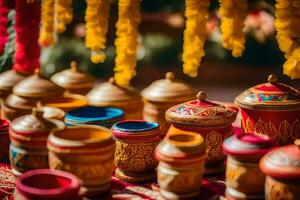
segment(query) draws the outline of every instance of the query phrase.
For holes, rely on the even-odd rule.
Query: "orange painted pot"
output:
[[[69,172],[81,179],[81,188],[80,193],[84,196],[94,196],[109,191],[109,182],[114,170],[114,159],[115,143],[112,137],[111,132],[109,129],[99,126],[87,125],[89,126],[82,126],[70,127],[60,130],[54,130],[50,135],[48,139],[49,161],[49,165],[51,169],[56,169]]]

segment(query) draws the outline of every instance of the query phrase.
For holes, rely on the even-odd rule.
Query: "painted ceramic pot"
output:
[[[77,94],[86,95],[92,88],[94,84],[95,80],[92,76],[84,72],[79,70],[75,61],[72,61],[70,65],[70,69],[66,69],[66,70],[59,72],[55,74],[51,77],[51,81],[62,87],[66,90],[67,93],[73,94]]]
[[[112,137],[111,131],[109,129],[99,126],[91,126],[73,127],[68,127],[62,130],[54,130],[48,138],[49,160],[49,165],[51,169],[56,169],[69,172],[81,179],[81,195],[86,196],[93,196],[109,191],[109,182],[114,170],[114,161],[115,143]]]
[[[300,92],[294,88],[281,83],[277,82],[277,77],[273,74],[268,77],[268,83],[261,84],[253,87],[245,91],[237,97],[236,96],[235,103],[241,108],[242,120],[242,127],[245,132],[253,132],[267,135],[275,141],[277,145],[285,145],[293,143],[293,140],[300,137]]]
[[[236,120],[237,111],[234,109],[228,108],[223,105],[211,102],[206,100],[206,94],[203,92],[199,92],[197,96],[197,100],[189,101],[172,107],[167,110],[166,115],[166,120],[172,124],[169,130],[170,134],[174,131],[174,128],[200,133],[204,139],[207,151],[206,171],[204,172],[207,174],[211,174],[223,171],[225,170],[224,163],[226,157],[225,156],[222,151],[222,144],[225,139],[233,134],[233,130],[232,123]]]
[[[269,137],[263,135],[247,134],[240,134],[234,135],[225,140],[223,144],[223,148],[224,152],[228,155],[227,159],[226,170],[226,186],[227,184],[225,195],[228,200],[245,200],[247,199],[252,200],[264,199],[264,189],[265,175],[261,171],[259,167],[259,160],[269,151],[273,148],[274,144]]]
[[[48,136],[52,129],[59,127],[58,123],[47,119],[43,118],[43,112],[39,110],[34,108],[32,114],[23,116],[16,119],[12,121],[10,126],[9,133],[11,143],[10,148],[10,159],[12,170],[15,175],[20,175],[25,172],[34,169],[44,168],[48,168],[48,153],[46,144]]]
[[[107,82],[101,84],[96,87],[88,93],[87,98],[90,105],[100,107],[110,107],[110,106],[122,109],[124,111],[126,119],[142,119],[142,106],[143,106],[142,102],[141,97],[138,91],[131,87],[122,87],[117,85],[114,78],[110,78]]]
[[[200,187],[204,172],[205,159],[206,157],[204,139],[200,134],[193,132],[184,131],[177,129],[173,131],[172,134],[168,134],[158,146],[155,153],[156,157],[159,161],[157,172],[157,177],[158,183],[160,187],[160,193],[164,198],[169,199],[190,199],[194,198],[198,195]]]
[[[9,142],[10,144],[9,137],[9,122],[6,120],[0,119],[0,162],[5,163],[7,163],[9,160]]]
[[[66,93],[62,96],[64,97],[57,97],[49,98],[41,100],[41,105],[44,106],[58,108],[64,111],[64,112],[68,112],[75,109],[82,107],[87,106],[87,101],[85,97],[85,96],[80,95],[76,94],[70,94]]]
[[[14,196],[14,199],[19,200],[46,200],[44,199],[51,200],[79,200],[79,191],[80,185],[79,181],[77,177],[69,173],[57,170],[43,169],[38,169],[27,172],[21,176],[17,178],[16,184],[16,188]]]
[[[14,86],[20,81],[26,77],[25,75],[18,73],[14,70],[7,70],[9,71],[2,72],[0,75],[0,96],[3,100],[4,99],[11,93]]]
[[[159,126],[157,123],[140,120],[128,120],[116,123],[112,128],[113,135],[116,141],[115,164],[117,168],[115,173],[116,177],[124,181],[129,182],[144,182],[149,181],[155,178],[156,174],[155,169],[158,163],[154,157],[154,151],[160,140],[160,131]]]
[[[263,157],[260,162],[260,167],[262,171],[266,174],[265,191],[265,199],[268,200],[286,199],[291,200],[296,200],[300,199],[300,139],[296,139],[294,144],[281,147],[275,149],[270,152]]]
[[[67,113],[65,117],[65,122],[67,126],[73,126],[92,125],[98,125],[110,128],[113,124],[123,119],[124,117],[124,112],[120,109],[112,107],[94,107],[90,106],[88,107],[84,107],[75,109]]]
[[[189,84],[180,80],[176,79],[174,74],[171,72],[167,72],[164,79],[158,80],[154,82],[142,91],[143,100],[144,102],[143,115],[143,119],[149,121],[153,121],[159,123],[161,127],[162,135],[163,136],[165,135],[170,125],[165,118],[165,113],[167,109],[179,103],[194,99],[195,93],[192,88]]]

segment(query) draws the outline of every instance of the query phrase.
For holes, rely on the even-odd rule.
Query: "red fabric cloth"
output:
[[[7,30],[8,22],[8,13],[11,6],[9,2],[8,1],[10,0],[0,0],[0,54],[2,54],[4,50],[5,44],[7,43],[8,39],[8,34]]]
[[[15,0],[15,9],[16,13],[15,18],[15,26],[14,26],[16,34],[15,49],[15,62],[13,66],[14,70],[21,73],[26,74],[32,74],[36,68],[40,67],[39,57],[40,59],[40,47],[38,43],[39,31],[40,20],[41,10],[40,1],[33,1],[29,3],[25,0]]]

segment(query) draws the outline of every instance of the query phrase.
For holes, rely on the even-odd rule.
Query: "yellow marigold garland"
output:
[[[245,48],[244,43],[245,45],[245,35],[243,31],[244,26],[244,22],[246,18],[247,14],[247,0],[219,0],[220,2],[220,8],[221,24],[221,28],[223,44],[224,48],[225,48],[232,51],[232,55],[235,57],[240,57],[242,54]]]
[[[72,21],[73,17],[73,11],[72,6],[73,0],[56,0],[55,5],[55,14],[56,18],[55,29],[56,32],[61,33],[65,31],[66,29],[66,25],[70,23]]]
[[[184,33],[183,53],[182,57],[183,61],[183,69],[184,73],[192,77],[196,77],[198,73],[198,68],[200,65],[202,57],[205,55],[204,48],[204,44],[207,37],[207,32],[206,23],[208,15],[208,11],[210,0],[185,0],[186,6],[185,4],[186,27]]]
[[[116,66],[115,69],[115,73],[114,77],[118,85],[123,86],[127,86],[130,84],[130,80],[136,75],[135,67],[136,69],[136,59],[138,43],[138,26],[141,20],[140,9],[140,0],[119,0],[118,5],[118,9],[119,7],[118,13],[119,17],[116,25],[117,31],[116,33],[117,37],[115,41],[117,55],[115,61]]]
[[[276,37],[280,48],[284,53],[287,59],[283,66],[283,73],[289,76],[293,79],[300,78],[300,19],[300,0],[277,0],[275,7],[275,16],[276,14],[275,26],[277,30],[277,34]]]
[[[54,23],[54,12],[55,0],[44,0],[42,1],[41,20],[41,25],[39,38],[39,42],[41,46],[43,46],[47,47],[55,43]]]
[[[109,0],[86,0],[87,4],[86,14],[85,18],[86,22],[86,38],[85,43],[87,48],[90,48],[92,51],[91,58],[92,62],[96,63],[100,63],[105,61],[105,55],[103,51],[105,47],[106,40],[106,36],[108,29],[108,20],[109,16],[110,4]]]

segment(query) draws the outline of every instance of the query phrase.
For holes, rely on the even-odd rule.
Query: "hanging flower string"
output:
[[[24,0],[15,0],[15,22],[14,26],[16,35],[15,48],[15,58],[13,68],[17,71],[21,73],[29,74],[33,73],[35,69],[40,67],[39,56],[40,58],[40,47],[38,43],[39,31],[40,19],[41,11],[40,6],[40,2],[36,0],[37,1],[31,1],[28,3]]]
[[[42,20],[41,24],[40,33],[39,42],[41,46],[46,47],[50,46],[55,43],[55,38],[54,25],[55,19],[54,21],[55,11],[55,0],[42,0],[42,9],[41,20]]]
[[[8,3],[7,1],[9,0],[0,0],[0,54],[2,54],[4,50],[5,44],[7,43],[8,39],[7,24],[8,26],[8,13],[10,8]]]
[[[221,24],[221,28],[223,44],[224,48],[225,48],[232,51],[232,55],[235,57],[240,57],[242,54],[245,48],[245,35],[243,31],[244,26],[244,22],[247,16],[247,0],[220,0],[220,8]]]
[[[55,31],[58,33],[63,33],[66,29],[66,25],[67,25],[72,21],[73,17],[73,11],[72,6],[73,0],[56,0],[55,3],[55,15],[56,19],[55,26]]]
[[[300,28],[299,30],[300,24],[300,0],[277,0],[275,7],[275,16],[276,14],[275,26],[277,30],[277,35],[276,35],[279,47],[284,54],[287,59],[283,66],[283,73],[289,76],[293,79],[300,78]]]
[[[140,0],[119,0],[118,5],[118,9],[119,7],[118,13],[119,17],[116,25],[117,31],[116,33],[117,37],[115,41],[117,55],[115,61],[115,73],[114,77],[118,85],[123,86],[127,86],[130,84],[130,80],[136,75],[135,67],[136,69],[136,62],[138,42],[138,26],[141,20],[140,7]]]
[[[208,12],[210,0],[185,0],[185,7],[186,27],[184,32],[183,53],[182,57],[183,61],[183,69],[184,73],[192,77],[196,77],[198,74],[198,68],[200,65],[202,57],[205,55],[204,48],[204,44],[207,37],[206,20],[207,22]]]
[[[110,4],[109,0],[86,0],[87,4],[86,14],[85,18],[86,22],[86,42],[85,40],[86,47],[91,49],[92,53],[91,54],[91,58],[92,62],[96,63],[100,63],[104,62],[105,58],[105,55],[103,51],[105,48],[106,39],[106,35],[108,30],[108,21],[110,8]]]

